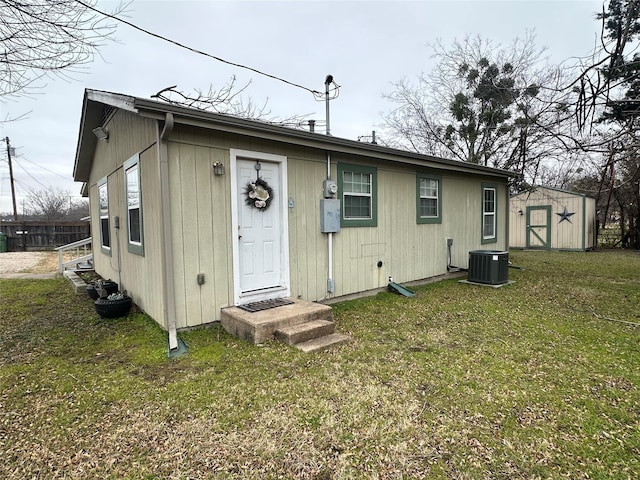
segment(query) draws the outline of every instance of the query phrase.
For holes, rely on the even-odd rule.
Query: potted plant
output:
[[[95,300],[94,304],[96,312],[103,318],[116,318],[124,316],[128,313],[132,306],[132,299],[127,295],[126,292],[120,292],[112,293],[106,296],[101,296]]]
[[[109,295],[118,291],[118,285],[115,281],[99,279],[91,282],[87,285],[86,289],[88,294],[94,301],[101,297],[105,297]],[[101,294],[102,289],[106,291]]]

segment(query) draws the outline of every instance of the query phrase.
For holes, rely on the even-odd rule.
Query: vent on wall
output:
[[[508,252],[504,251],[490,250],[478,250],[469,252],[468,282],[496,285],[508,283]]]

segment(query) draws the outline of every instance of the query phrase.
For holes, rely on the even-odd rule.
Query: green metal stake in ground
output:
[[[187,346],[184,341],[180,338],[178,338],[178,347],[172,350],[170,348],[168,351],[167,357],[170,358],[176,358],[186,354],[187,350]]]
[[[414,297],[416,294],[412,291],[394,282],[389,282],[388,285],[388,289],[391,291],[398,293],[407,297]]]

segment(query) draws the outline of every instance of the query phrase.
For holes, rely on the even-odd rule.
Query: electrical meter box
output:
[[[323,183],[323,196],[326,198],[335,198],[336,194],[337,194],[338,188],[336,182],[335,182],[331,180],[325,180]]]
[[[320,199],[320,217],[321,233],[334,233],[340,231],[340,200],[336,199]]]

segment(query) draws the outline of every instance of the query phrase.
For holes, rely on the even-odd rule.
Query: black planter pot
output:
[[[103,287],[107,290],[107,294],[109,295],[118,291],[118,283],[108,280],[103,282]],[[93,300],[97,300],[99,298],[99,294],[97,290],[94,281],[93,283],[88,284],[86,288],[88,294]]]
[[[125,296],[123,299],[111,300],[104,298],[98,298],[94,303],[96,312],[103,318],[116,318],[124,316],[128,313],[132,306],[132,301],[131,297]]]

